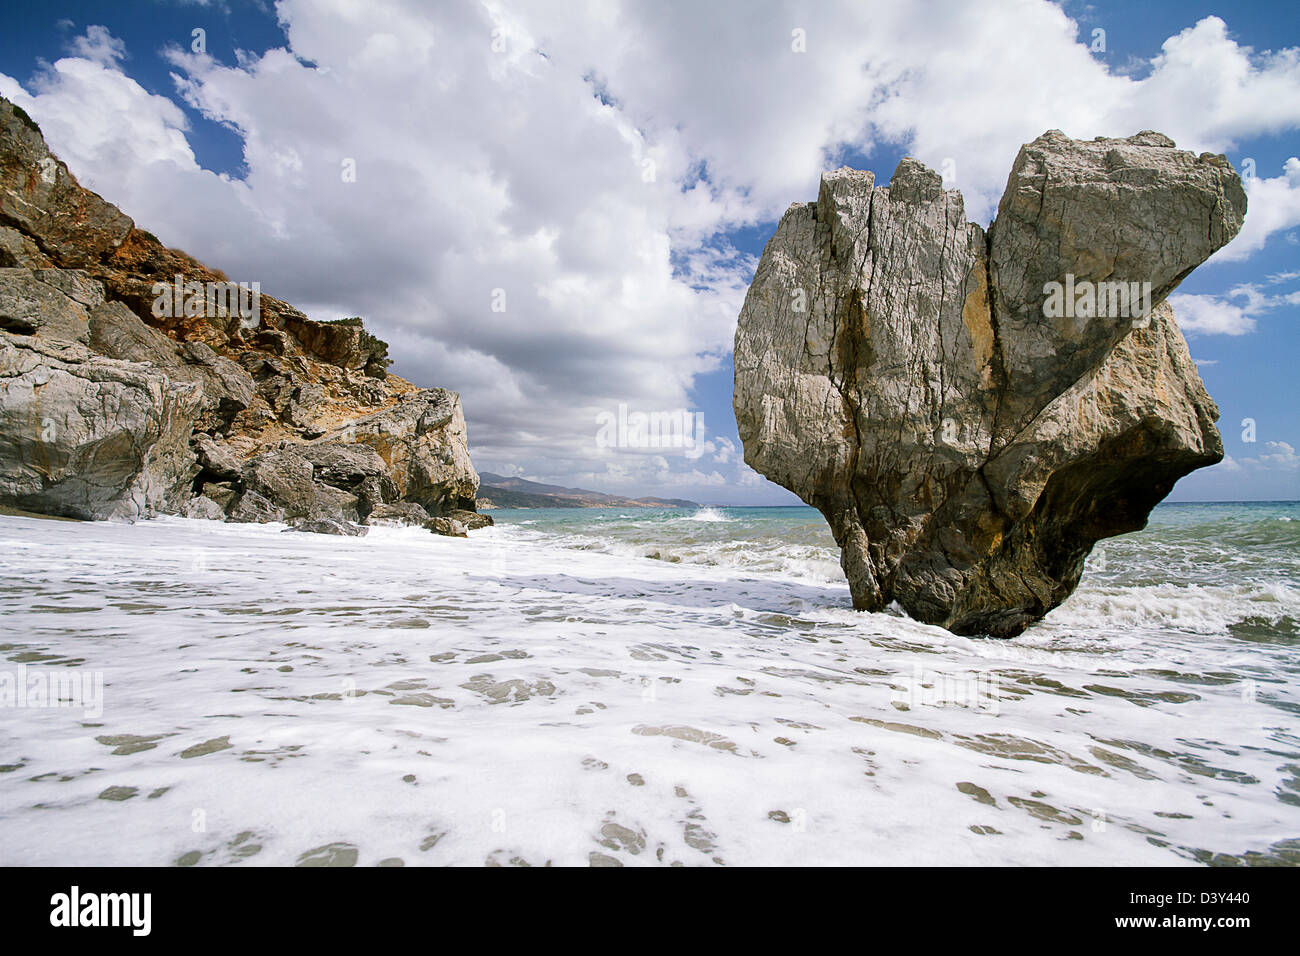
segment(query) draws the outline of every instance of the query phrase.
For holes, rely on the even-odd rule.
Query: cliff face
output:
[[[1014,636],[1071,594],[1096,540],[1138,529],[1180,476],[1222,459],[1216,407],[1206,393],[1165,298],[1187,274],[1238,232],[1247,207],[1240,180],[1222,156],[1184,153],[1158,133],[1084,142],[1051,131],[1020,150],[990,233],[965,220],[962,196],[916,160],[903,159],[888,187],[875,187],[872,173],[844,169],[823,174],[818,202],[791,206],[764,252],[740,315],[735,344],[735,410],[747,464],[823,511],[839,545],[855,608],[878,611],[896,599],[911,616],[959,632]]]
[[[159,243],[110,203],[80,186],[66,166],[50,153],[35,123],[0,97],[0,503],[30,511],[84,518],[136,518],[162,512],[239,520],[286,520],[312,529],[343,531],[381,507],[410,503],[386,516],[454,533],[488,522],[472,513],[479,480],[467,453],[465,421],[457,394],[443,389],[421,389],[387,372],[387,347],[355,321],[317,323],[278,299],[229,284],[225,275]]]

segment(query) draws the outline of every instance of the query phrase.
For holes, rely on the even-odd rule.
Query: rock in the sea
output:
[[[1063,601],[1075,587],[1096,540],[1139,529],[1181,476],[1222,459],[1217,408],[1206,393],[1165,298],[1188,273],[1238,232],[1247,206],[1239,178],[1222,156],[1182,152],[1160,133],[1077,142],[1053,130],[1020,150],[990,234],[965,219],[962,196],[916,160],[903,159],[888,187],[875,187],[872,173],[843,169],[823,174],[818,202],[791,206],[764,251],[736,328],[734,405],[747,464],[823,511],[839,545],[855,608],[878,611],[897,600],[910,616],[965,634],[1015,635]]]
[[[429,513],[420,505],[414,502],[401,501],[388,504],[381,504],[372,509],[366,520],[368,524],[378,526],[403,527],[424,527],[431,519]]]
[[[467,529],[465,525],[459,521],[446,517],[435,517],[426,522],[425,527],[433,533],[446,536],[461,537],[468,537]]]
[[[460,508],[447,510],[444,516],[460,522],[465,525],[468,530],[476,530],[494,525],[494,520],[491,516]]]
[[[343,520],[332,518],[315,518],[313,519],[300,519],[294,522],[284,531],[339,535],[342,536],[365,536],[369,530],[366,526]]]
[[[468,530],[492,524],[491,518],[456,509],[439,516],[432,516],[421,506],[409,500],[377,506],[367,518],[367,523],[374,526],[407,527],[422,527],[436,534],[466,538]]]
[[[212,498],[203,495],[199,495],[192,498],[187,502],[185,513],[186,517],[210,520],[225,520],[225,510],[222,505]]]
[[[192,446],[196,453],[205,480],[214,480],[220,482],[232,482],[240,480],[243,469],[243,462],[230,446],[211,435],[199,433],[192,438]]]
[[[359,517],[357,496],[336,487],[316,481],[314,465],[300,452],[301,446],[286,445],[258,455],[244,463],[241,478],[245,496],[252,494],[271,503],[283,512],[283,520],[329,518],[355,522]],[[254,499],[253,505],[260,508],[260,502]]]
[[[204,497],[216,503],[223,513],[228,511],[240,495],[235,482],[228,482],[202,482],[199,492],[199,497]]]
[[[229,521],[241,523],[263,523],[282,522],[286,520],[286,509],[275,502],[252,490],[245,490],[234,501],[226,514]]]

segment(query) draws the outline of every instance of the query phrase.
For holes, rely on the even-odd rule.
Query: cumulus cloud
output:
[[[1272,235],[1300,225],[1300,158],[1290,157],[1285,163],[1281,175],[1271,178],[1262,178],[1257,175],[1245,175],[1243,182],[1248,199],[1248,214],[1239,235],[1211,257],[1210,262],[1245,260],[1263,247]]]
[[[721,366],[754,262],[727,241],[737,227],[771,223],[790,203],[815,198],[819,173],[851,150],[869,154],[883,142],[899,143],[931,166],[951,169],[973,219],[988,222],[1018,146],[1055,126],[1078,138],[1160,128],[1189,149],[1227,151],[1244,137],[1300,127],[1298,51],[1258,52],[1235,43],[1222,19],[1208,17],[1169,40],[1142,67],[1114,64],[1088,47],[1092,37],[1055,4],[1026,0],[978,9],[955,0],[926,7],[881,2],[716,4],[564,2],[462,4],[280,0],[287,45],[227,62],[176,47],[167,50],[178,101],[151,94],[130,77],[121,41],[96,26],[25,84],[0,74],[0,91],[31,113],[78,176],[165,240],[322,318],[361,314],[392,346],[400,375],[460,390],[469,416],[472,452],[481,467],[609,488],[757,487],[732,442],[713,434],[706,458],[656,461],[633,449],[597,449],[595,415],[624,403],[649,411],[689,408],[696,378]],[[1278,178],[1254,180],[1246,229],[1230,249],[1242,257],[1296,224],[1294,159]],[[189,143],[190,123],[178,102],[239,134],[247,173],[237,179],[201,168]],[[1184,328],[1239,334],[1253,324],[1254,304],[1231,296],[1185,303]],[[999,55],[1014,36],[1016,56]]]
[[[68,46],[68,50],[73,56],[106,66],[112,66],[117,61],[125,58],[126,54],[125,43],[111,35],[107,28],[101,25],[90,25],[84,35],[75,37]]]
[[[1300,305],[1300,290],[1286,291],[1268,291],[1273,287],[1300,279],[1300,272],[1283,272],[1268,276],[1262,282],[1237,284],[1222,296],[1178,293],[1169,296],[1168,301],[1173,308],[1180,326],[1186,333],[1241,335],[1256,329],[1256,317],[1283,307]]]
[[[1175,312],[1179,325],[1184,332],[1210,334],[1242,335],[1255,329],[1255,321],[1242,306],[1234,304],[1221,297],[1209,295],[1174,294],[1167,299]]]
[[[1264,444],[1265,451],[1256,457],[1243,459],[1241,465],[1273,471],[1291,472],[1300,469],[1300,458],[1297,454],[1295,448],[1288,443],[1280,441],[1269,441]]]

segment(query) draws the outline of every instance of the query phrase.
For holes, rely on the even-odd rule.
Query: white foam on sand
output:
[[[313,857],[363,864],[743,864],[1173,864],[1249,852],[1277,856],[1279,842],[1300,836],[1300,717],[1294,648],[1231,638],[1205,623],[1214,604],[1268,601],[1224,592],[1181,596],[1172,584],[1135,597],[1086,586],[1045,622],[1013,642],[962,638],[891,613],[853,613],[844,585],[793,581],[775,573],[562,548],[536,532],[498,526],[455,540],[412,529],[378,529],[359,539],[282,532],[281,528],[168,519],[125,526],[0,517],[0,672],[103,674],[103,716],[66,708],[19,707],[0,710],[0,864],[290,864]]]

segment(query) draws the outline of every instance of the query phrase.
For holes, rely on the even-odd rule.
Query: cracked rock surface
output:
[[[1181,152],[1166,136],[1148,131],[1123,139],[1076,141],[1052,130],[1020,150],[990,231],[966,221],[961,193],[943,188],[941,176],[911,158],[901,161],[888,187],[876,187],[872,173],[845,168],[823,174],[817,202],[790,206],[763,254],[739,318],[735,344],[735,410],[747,464],[823,512],[839,545],[855,608],[879,611],[896,601],[913,617],[963,634],[1015,636],[1070,595],[1096,540],[1140,529],[1180,476],[1223,459],[1216,407],[1205,391],[1166,297],[1188,273],[1239,232],[1247,204],[1239,178],[1222,156]],[[1145,313],[1104,305],[1065,310],[1045,308],[1050,282],[1082,290],[1151,285]]]

